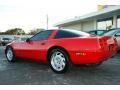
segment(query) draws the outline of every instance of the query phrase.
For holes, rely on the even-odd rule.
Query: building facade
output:
[[[60,28],[69,29],[75,29],[83,31],[89,31],[93,30],[100,29],[108,30],[114,28],[120,28],[120,7],[119,5],[115,6],[114,4],[114,6],[106,8],[106,5],[101,11],[101,9],[96,12],[95,12],[82,16],[67,20],[60,22],[55,25],[56,26]]]

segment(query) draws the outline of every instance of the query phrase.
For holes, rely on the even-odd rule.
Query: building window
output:
[[[104,29],[108,30],[112,28],[113,22],[113,18],[105,18],[107,19],[103,19],[97,20],[97,29]]]
[[[120,14],[117,18],[117,28],[120,28]]]

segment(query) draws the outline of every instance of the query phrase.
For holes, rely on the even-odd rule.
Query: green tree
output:
[[[44,29],[35,29],[31,30],[28,34],[33,35],[38,33],[39,32],[44,31]]]
[[[0,32],[0,35],[4,35],[6,33],[4,32]]]
[[[13,28],[15,29],[10,29],[5,32],[5,34],[14,35],[24,35],[25,33],[25,31],[20,28]]]

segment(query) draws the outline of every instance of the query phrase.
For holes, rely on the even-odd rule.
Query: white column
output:
[[[94,30],[98,29],[97,28],[97,20],[94,20]]]
[[[117,28],[117,15],[113,15],[113,24],[112,28]]]

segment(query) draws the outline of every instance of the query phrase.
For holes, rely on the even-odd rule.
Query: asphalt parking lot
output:
[[[107,61],[106,61],[100,66],[96,68],[86,67],[81,66],[72,68],[73,69],[69,70],[71,71],[64,74],[56,74],[52,71],[51,70],[48,65],[46,65],[34,62],[24,61],[20,60],[14,63],[10,63],[6,60],[4,52],[4,47],[1,47],[0,45],[0,85],[42,85],[54,85],[59,84],[63,85],[64,84],[81,85],[119,85],[120,83],[120,53],[118,53],[115,57],[110,59]]]

